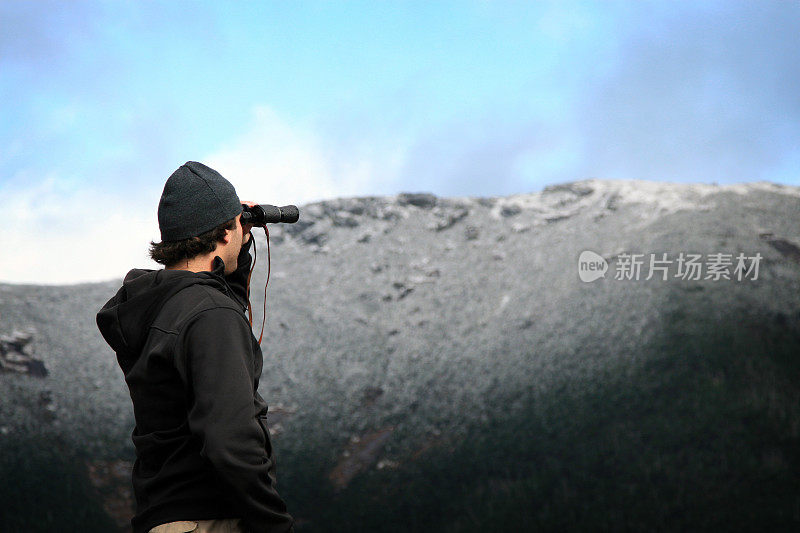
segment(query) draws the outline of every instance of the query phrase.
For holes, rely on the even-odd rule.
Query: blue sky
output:
[[[159,239],[155,210],[165,179],[186,160],[206,161],[233,182],[243,199],[283,205],[336,197],[427,191],[444,196],[491,196],[536,191],[548,184],[590,178],[729,183],[763,180],[800,185],[800,2],[733,2],[333,2],[57,2],[5,0],[0,5],[0,209],[12,222],[0,231],[0,246],[25,258],[0,260],[0,281],[23,283],[66,283],[118,278],[134,267],[159,268],[146,256],[147,242]]]

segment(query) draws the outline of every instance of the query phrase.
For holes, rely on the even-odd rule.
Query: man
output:
[[[294,521],[276,490],[275,463],[266,420],[268,406],[257,390],[262,368],[262,353],[246,316],[248,301],[247,279],[251,262],[251,226],[241,224],[242,205],[232,184],[214,170],[198,162],[188,162],[176,170],[166,182],[157,211],[162,243],[151,242],[150,256],[167,267],[159,270],[133,269],[126,276],[122,286],[97,314],[97,324],[104,338],[115,351],[131,395],[135,419],[132,435],[137,457],[131,474],[137,509],[132,521],[133,533],[232,532],[264,533],[293,532]]]

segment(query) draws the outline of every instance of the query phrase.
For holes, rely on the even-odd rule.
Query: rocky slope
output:
[[[680,402],[660,403],[671,396],[704,401],[717,385],[725,398],[747,392],[753,400],[736,408],[736,420],[719,427],[742,427],[717,442],[754,435],[753,447],[730,454],[760,453],[758,470],[772,468],[792,487],[790,503],[775,503],[775,516],[800,523],[792,505],[800,501],[792,447],[798,438],[797,385],[776,376],[797,370],[794,357],[771,360],[771,354],[791,352],[800,326],[800,188],[763,183],[726,186],[589,180],[546,187],[542,192],[498,198],[441,198],[416,192],[387,197],[344,198],[301,206],[298,224],[270,228],[271,269],[263,347],[265,358],[260,391],[270,405],[270,426],[278,455],[280,488],[306,531],[371,530],[424,530],[427,505],[400,495],[405,525],[379,520],[369,513],[397,501],[396,486],[425,480],[424,488],[447,487],[471,461],[491,460],[474,482],[461,481],[431,501],[449,502],[438,529],[486,531],[484,518],[461,512],[482,490],[516,503],[511,509],[495,508],[488,515],[524,517],[504,527],[579,528],[587,513],[597,525],[651,528],[644,518],[631,517],[621,501],[590,512],[577,503],[597,491],[618,491],[617,484],[577,484],[559,497],[534,471],[514,477],[530,465],[549,464],[578,438],[616,458],[641,450],[616,444],[606,449],[590,421],[603,419],[606,428],[635,426],[668,413]],[[88,489],[124,531],[130,502],[124,465],[133,460],[131,403],[114,356],[95,328],[94,314],[118,288],[118,281],[57,287],[0,284],[0,335],[24,329],[33,331],[32,349],[47,375],[0,373],[0,447],[18,449],[22,442],[56,442],[82,456],[84,465],[63,475],[86,475]],[[713,277],[706,262],[699,280],[679,277],[677,261],[681,251],[711,261],[713,254],[730,254],[729,279]],[[259,337],[266,265],[266,236],[254,230],[259,256],[251,287],[255,334]],[[562,459],[548,474],[561,483],[580,472],[593,472],[606,459],[586,453]],[[578,258],[589,249],[609,264],[605,277],[588,283],[579,279]],[[640,279],[615,279],[630,254],[644,254]],[[736,280],[736,255],[760,255],[757,272]],[[666,281],[659,275],[646,280],[651,253],[672,260]],[[325,505],[333,498],[339,507],[367,505],[361,518],[342,518]],[[430,473],[456,456],[462,461],[437,478]],[[747,425],[752,415],[776,421],[767,429]],[[366,504],[360,499],[378,487],[388,495]],[[736,354],[714,351],[735,337]],[[629,474],[638,484],[654,463]],[[681,485],[681,481],[652,482],[652,490]],[[690,367],[710,381],[693,384]],[[562,524],[544,506],[572,519]],[[469,455],[479,445],[490,451],[477,458]],[[657,444],[671,428],[654,429]],[[609,408],[618,409],[620,418],[605,420]],[[715,514],[709,507],[692,526]],[[684,511],[680,497],[668,513]],[[598,480],[615,479],[614,474],[595,474]],[[671,455],[656,446],[654,456]],[[724,369],[737,369],[726,381]]]

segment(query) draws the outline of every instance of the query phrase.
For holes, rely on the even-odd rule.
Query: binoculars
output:
[[[294,205],[289,205],[280,207],[268,204],[249,206],[242,204],[243,210],[241,220],[241,224],[250,224],[256,227],[264,226],[268,223],[296,223],[299,217],[299,209]]]

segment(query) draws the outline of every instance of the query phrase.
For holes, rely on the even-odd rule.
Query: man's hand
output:
[[[243,223],[242,226],[243,234],[243,238],[242,243],[243,245],[248,243],[251,237],[250,232],[253,226],[252,224]],[[249,201],[241,201],[241,203],[250,207],[257,205],[257,203]]]

